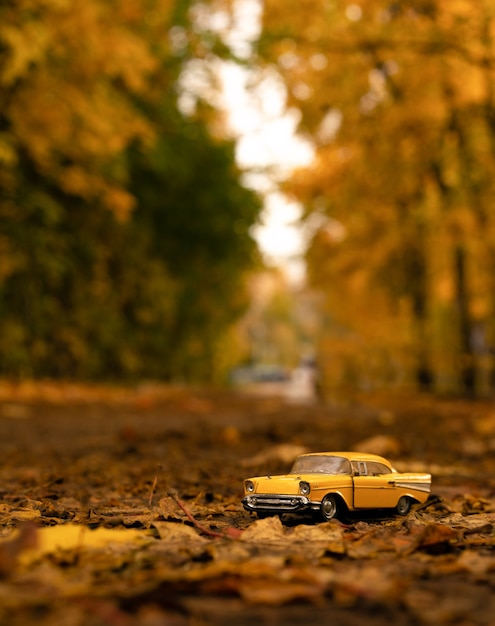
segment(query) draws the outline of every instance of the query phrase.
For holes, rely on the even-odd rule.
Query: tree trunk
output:
[[[469,301],[466,272],[466,253],[462,245],[457,245],[454,250],[454,277],[456,293],[456,301],[459,320],[459,334],[460,344],[459,367],[459,381],[460,387],[463,393],[471,397],[475,396],[476,388],[476,367],[471,339],[472,335],[472,322],[469,310]]]
[[[430,353],[430,343],[428,339],[427,325],[428,319],[428,296],[426,259],[423,247],[424,231],[422,225],[418,225],[415,245],[405,250],[405,259],[406,273],[412,304],[416,333],[417,361],[414,374],[417,387],[420,391],[429,392],[433,390],[435,379],[434,372],[431,366]]]

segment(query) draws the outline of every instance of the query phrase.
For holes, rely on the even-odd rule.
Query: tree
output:
[[[327,293],[333,362],[338,339],[346,346],[354,344],[354,368],[362,379],[370,379],[370,363],[363,363],[363,354],[385,353],[398,378],[413,379],[423,387],[472,393],[483,388],[482,364],[492,340],[494,314],[491,282],[495,225],[489,208],[493,191],[494,169],[493,134],[494,10],[488,1],[477,5],[441,0],[361,3],[317,2],[301,18],[306,4],[271,1],[266,7],[260,55],[271,68],[274,64],[288,86],[288,104],[301,111],[300,130],[312,138],[317,153],[314,164],[294,177],[286,189],[305,205],[307,221],[318,225],[307,256],[312,280]]]
[[[158,140],[153,151],[134,151],[130,157],[131,189],[137,199],[138,207],[132,219],[136,227],[152,234],[152,251],[176,282],[174,321],[168,332],[169,345],[167,351],[168,363],[163,369],[170,375],[181,375],[187,379],[208,378],[216,371],[219,341],[223,333],[248,305],[248,295],[243,276],[259,262],[256,246],[249,229],[257,220],[261,207],[259,198],[239,183],[240,174],[235,165],[233,143],[213,139],[201,123],[177,116],[171,133],[164,130],[170,119],[163,120]]]
[[[184,88],[180,79],[188,65],[199,58],[212,63],[230,52],[204,18],[206,4],[188,0],[148,0],[132,3],[122,0],[91,0],[77,5],[62,2],[22,0],[0,6],[0,243],[0,371],[2,375],[100,378],[177,377],[212,379],[215,350],[244,305],[243,276],[256,261],[256,246],[249,233],[261,210],[257,196],[242,186],[231,142],[220,137],[220,115],[196,94],[196,112],[182,113],[179,104]]]

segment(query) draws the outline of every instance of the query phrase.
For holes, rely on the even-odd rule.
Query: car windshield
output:
[[[295,461],[290,473],[293,474],[317,473],[328,474],[351,474],[351,465],[348,459],[336,456],[316,455],[298,457]]]

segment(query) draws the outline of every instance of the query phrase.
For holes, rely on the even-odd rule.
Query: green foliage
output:
[[[212,379],[216,353],[228,329],[246,304],[243,278],[256,261],[256,246],[249,233],[260,212],[259,198],[242,186],[231,142],[213,138],[209,129],[216,112],[202,108],[194,118],[186,119],[177,108],[178,79],[189,60],[204,56],[213,39],[200,22],[191,27],[192,1],[157,0],[138,2],[90,0],[81,4],[21,1],[0,6],[0,207],[0,376],[30,377]],[[183,43],[172,46],[173,32]]]
[[[188,379],[203,378],[214,371],[218,340],[234,319],[240,315],[248,304],[247,293],[241,276],[257,262],[256,247],[250,233],[250,228],[257,218],[260,210],[259,198],[239,184],[239,173],[234,164],[233,144],[213,140],[202,124],[187,119],[175,124],[175,131],[162,136],[151,152],[134,151],[130,158],[131,188],[138,201],[138,207],[133,219],[137,227],[151,233],[153,251],[177,282],[175,305],[176,309],[170,340],[171,358],[170,373],[181,374]]]
[[[67,377],[113,377],[137,375],[147,372],[147,357],[154,365],[160,357],[156,336],[165,332],[172,318],[174,285],[165,268],[152,257],[146,233],[135,232],[130,222],[121,223],[107,210],[90,210],[85,204],[70,197],[58,198],[30,175],[29,184],[34,190],[21,191],[16,218],[2,215],[1,228],[12,249],[16,251],[15,263],[0,290],[0,370],[3,375]],[[27,181],[20,189],[27,190]]]

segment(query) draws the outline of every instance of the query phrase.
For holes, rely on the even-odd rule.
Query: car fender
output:
[[[353,488],[351,482],[347,485],[330,485],[320,486],[314,490],[311,499],[314,504],[319,506],[326,495],[334,495],[338,497],[347,508],[349,510],[353,510]]]

